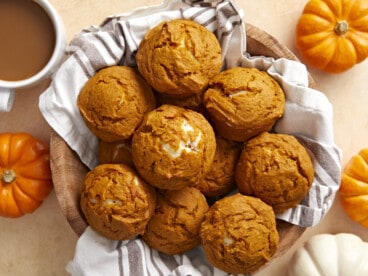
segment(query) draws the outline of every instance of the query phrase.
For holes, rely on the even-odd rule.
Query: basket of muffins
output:
[[[176,19],[162,22],[146,33],[136,52],[136,67],[119,65],[109,66],[97,71],[84,85],[77,97],[78,109],[87,127],[98,139],[98,166],[88,170],[57,133],[52,136],[52,162],[55,186],[59,181],[76,183],[71,192],[74,209],[65,211],[73,228],[80,234],[87,225],[104,237],[114,240],[127,240],[139,237],[153,249],[168,255],[182,254],[198,246],[203,248],[205,258],[212,266],[231,274],[245,274],[257,271],[272,259],[281,256],[303,232],[305,228],[276,219],[276,215],[298,205],[307,194],[314,180],[313,164],[306,148],[293,135],[275,133],[272,128],[285,112],[285,93],[277,81],[267,73],[258,69],[241,67],[224,68],[221,47],[215,35],[200,24],[186,19]],[[247,29],[247,51],[278,58],[283,56],[297,60],[291,52],[276,42],[267,46],[268,35],[248,24]],[[67,159],[67,168],[60,168],[60,155]],[[65,171],[73,172],[65,177]]]

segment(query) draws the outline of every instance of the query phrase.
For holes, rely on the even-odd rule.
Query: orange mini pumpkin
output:
[[[356,221],[362,225],[368,228],[368,148],[360,150],[359,154],[353,156],[347,164],[342,174],[341,185],[339,191],[341,203],[345,211],[352,220]]]
[[[18,133],[14,134],[8,133],[2,133],[0,137],[0,216],[9,217],[19,217],[27,213],[31,213],[39,207],[44,199],[52,189],[51,171],[50,167],[49,150],[48,146],[26,133]]]
[[[296,45],[299,50],[302,57],[306,62],[315,67],[330,73],[340,73],[349,69],[364,60],[368,55],[368,1],[364,0],[310,0],[306,5],[297,24],[296,31]]]

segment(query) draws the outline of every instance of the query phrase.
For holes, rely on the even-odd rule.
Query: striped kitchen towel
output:
[[[258,56],[251,56],[246,53],[246,38],[242,11],[230,0],[217,1],[205,0],[167,0],[161,5],[139,9],[131,13],[107,18],[100,26],[92,26],[76,35],[69,45],[69,55],[55,75],[49,87],[40,95],[39,106],[45,119],[78,155],[84,164],[92,169],[97,163],[98,140],[85,125],[76,105],[77,96],[86,81],[100,69],[112,65],[120,65],[135,66],[135,54],[140,41],[148,30],[163,20],[178,18],[192,19],[215,33],[221,44],[225,67],[229,68],[234,66],[255,67],[266,71],[276,79],[284,89],[286,96],[286,112],[273,128],[277,132],[295,135],[306,147],[312,159],[315,169],[315,179],[309,193],[297,207],[278,215],[278,218],[297,225],[308,227],[318,224],[331,206],[340,182],[341,152],[334,142],[333,131],[333,108],[326,96],[319,91],[308,87],[308,74],[304,65],[295,61]],[[74,275],[227,275],[206,264],[201,248],[197,248],[184,255],[170,257],[160,254],[149,248],[139,239],[125,242],[112,241],[100,236],[88,228],[78,241],[74,259],[67,268]]]
[[[67,271],[74,276],[159,276],[190,276],[224,276],[228,274],[212,267],[205,259],[201,248],[196,248],[190,251],[185,254],[169,256],[152,249],[140,239],[134,239],[126,241],[115,241],[104,238],[88,227],[77,243],[76,252],[73,261],[69,262],[67,266]]]

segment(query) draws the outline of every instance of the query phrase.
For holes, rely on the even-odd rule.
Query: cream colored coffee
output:
[[[46,12],[36,3],[30,0],[0,0],[0,80],[14,81],[28,78],[40,71],[46,65],[52,54],[55,44],[55,35],[53,25]]]

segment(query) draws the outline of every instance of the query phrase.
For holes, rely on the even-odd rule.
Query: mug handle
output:
[[[0,87],[0,112],[9,112],[12,108],[14,100],[15,94],[16,93],[12,90],[13,89]]]

